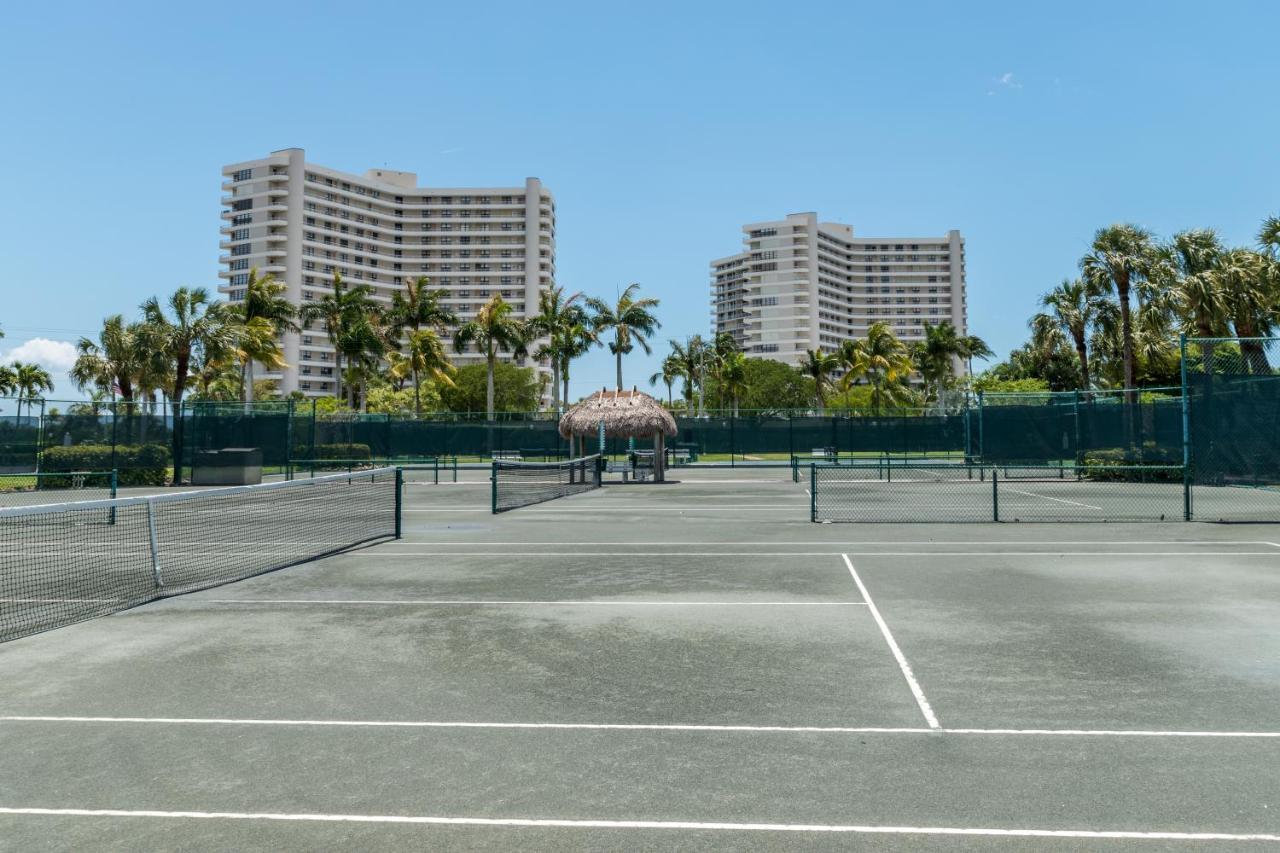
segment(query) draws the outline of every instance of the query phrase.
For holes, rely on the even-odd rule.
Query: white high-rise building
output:
[[[430,288],[448,292],[442,302],[465,322],[497,292],[513,305],[515,315],[522,319],[537,313],[539,292],[555,283],[555,207],[553,198],[536,177],[512,187],[433,188],[418,186],[415,173],[373,168],[358,176],[306,162],[303,149],[289,148],[260,159],[224,166],[220,290],[232,301],[241,300],[251,267],[284,283],[288,299],[299,305],[324,297],[337,271],[348,284],[371,284],[377,300],[387,303],[407,279],[428,276]],[[283,345],[286,369],[259,377],[277,380],[283,394],[297,390],[310,397],[335,393],[334,350],[323,329],[314,324],[298,333],[285,333]],[[455,363],[464,364],[483,359],[477,352],[455,356]]]
[[[864,337],[871,324],[885,321],[907,344],[922,339],[925,325],[950,321],[961,335],[967,334],[964,242],[958,230],[934,237],[857,237],[849,225],[821,222],[815,213],[799,213],[781,220],[744,225],[743,252],[711,262],[713,331],[730,333],[747,354],[799,365],[807,349],[835,350],[845,339]]]

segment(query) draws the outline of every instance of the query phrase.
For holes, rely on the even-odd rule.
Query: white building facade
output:
[[[515,317],[525,319],[537,313],[539,294],[555,282],[555,199],[536,177],[519,186],[474,188],[418,187],[416,173],[373,168],[358,176],[306,162],[304,149],[274,151],[269,157],[224,166],[219,290],[232,302],[242,299],[251,267],[285,284],[287,297],[298,306],[321,298],[331,290],[335,271],[348,284],[370,284],[377,300],[387,305],[406,280],[427,276],[429,289],[446,291],[442,302],[465,322],[496,293],[513,305]],[[314,324],[298,333],[283,334],[285,369],[260,377],[276,380],[284,395],[296,390],[308,396],[334,395],[336,386],[334,350],[322,328]],[[484,360],[476,351],[454,356],[459,365]]]
[[[884,321],[907,344],[923,339],[925,324],[952,323],[961,335],[967,334],[964,242],[958,230],[934,237],[858,237],[849,225],[819,221],[816,213],[798,213],[779,221],[751,223],[742,227],[744,251],[711,262],[713,331],[730,333],[747,354],[799,366],[806,350],[820,348],[831,353],[845,340],[864,337],[871,324]]]

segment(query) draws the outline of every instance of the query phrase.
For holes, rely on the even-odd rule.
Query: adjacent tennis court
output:
[[[667,484],[614,484],[494,515],[492,485],[481,470],[404,482],[400,539],[386,529],[387,495],[373,474],[356,492],[320,485],[279,507],[255,491],[252,504],[157,503],[159,540],[153,547],[132,515],[92,528],[131,534],[128,552],[147,572],[156,553],[162,572],[229,560],[239,573],[292,565],[0,644],[0,846],[12,849],[754,849],[997,850],[1252,849],[1280,842],[1280,534],[1270,525],[1158,524],[812,524],[810,493],[785,469],[671,470]],[[328,541],[366,531],[373,541],[314,561],[290,525],[314,509],[305,539]],[[127,562],[92,543],[97,592]],[[40,549],[0,522],[6,548]]]

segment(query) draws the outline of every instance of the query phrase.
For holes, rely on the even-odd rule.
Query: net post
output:
[[[497,461],[491,463],[491,506],[492,514],[498,514],[498,488],[497,473],[498,465]]]
[[[1184,521],[1192,521],[1192,507],[1190,457],[1191,453],[1190,436],[1190,406],[1187,365],[1187,336],[1184,331],[1179,337],[1180,357],[1182,436],[1182,466],[1184,509]]]
[[[116,500],[118,493],[118,473],[117,469],[112,469],[109,478],[109,494],[111,499]],[[117,516],[117,510],[114,505],[108,512],[108,524],[113,526],[116,522]]]
[[[153,580],[156,589],[163,589],[163,584],[161,566],[159,556],[157,528],[153,500],[146,500],[149,541]]]
[[[816,496],[816,473],[817,467],[816,463],[811,463],[810,466],[810,508],[811,522],[817,523]]]
[[[402,539],[403,488],[403,467],[396,467],[395,472],[395,490],[394,507],[395,511],[394,526],[394,539]]]
[[[998,473],[997,469],[993,467],[991,471],[993,510],[993,522],[1000,522],[998,500]]]

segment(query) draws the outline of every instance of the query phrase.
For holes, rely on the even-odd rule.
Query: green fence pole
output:
[[[286,436],[285,457],[285,476],[286,480],[292,480],[292,427],[295,410],[295,401],[291,398],[287,404]]]
[[[403,468],[397,467],[395,471],[395,503],[394,538],[398,539],[402,538],[402,514],[403,502],[402,498],[403,488]]]
[[[985,462],[985,446],[984,423],[984,395],[982,391],[977,391],[978,409],[978,456],[979,462]]]
[[[1184,501],[1184,521],[1190,521],[1193,515],[1191,473],[1190,399],[1189,394],[1187,364],[1187,336],[1183,332],[1180,336],[1180,351],[1182,398],[1181,404],[1182,424],[1182,466]]]
[[[1083,463],[1083,452],[1081,448],[1080,417],[1080,390],[1074,391],[1074,425],[1075,457],[1077,466]]]
[[[993,521],[1000,522],[999,514],[998,497],[998,474],[997,469],[992,467],[992,479],[993,515]]]

